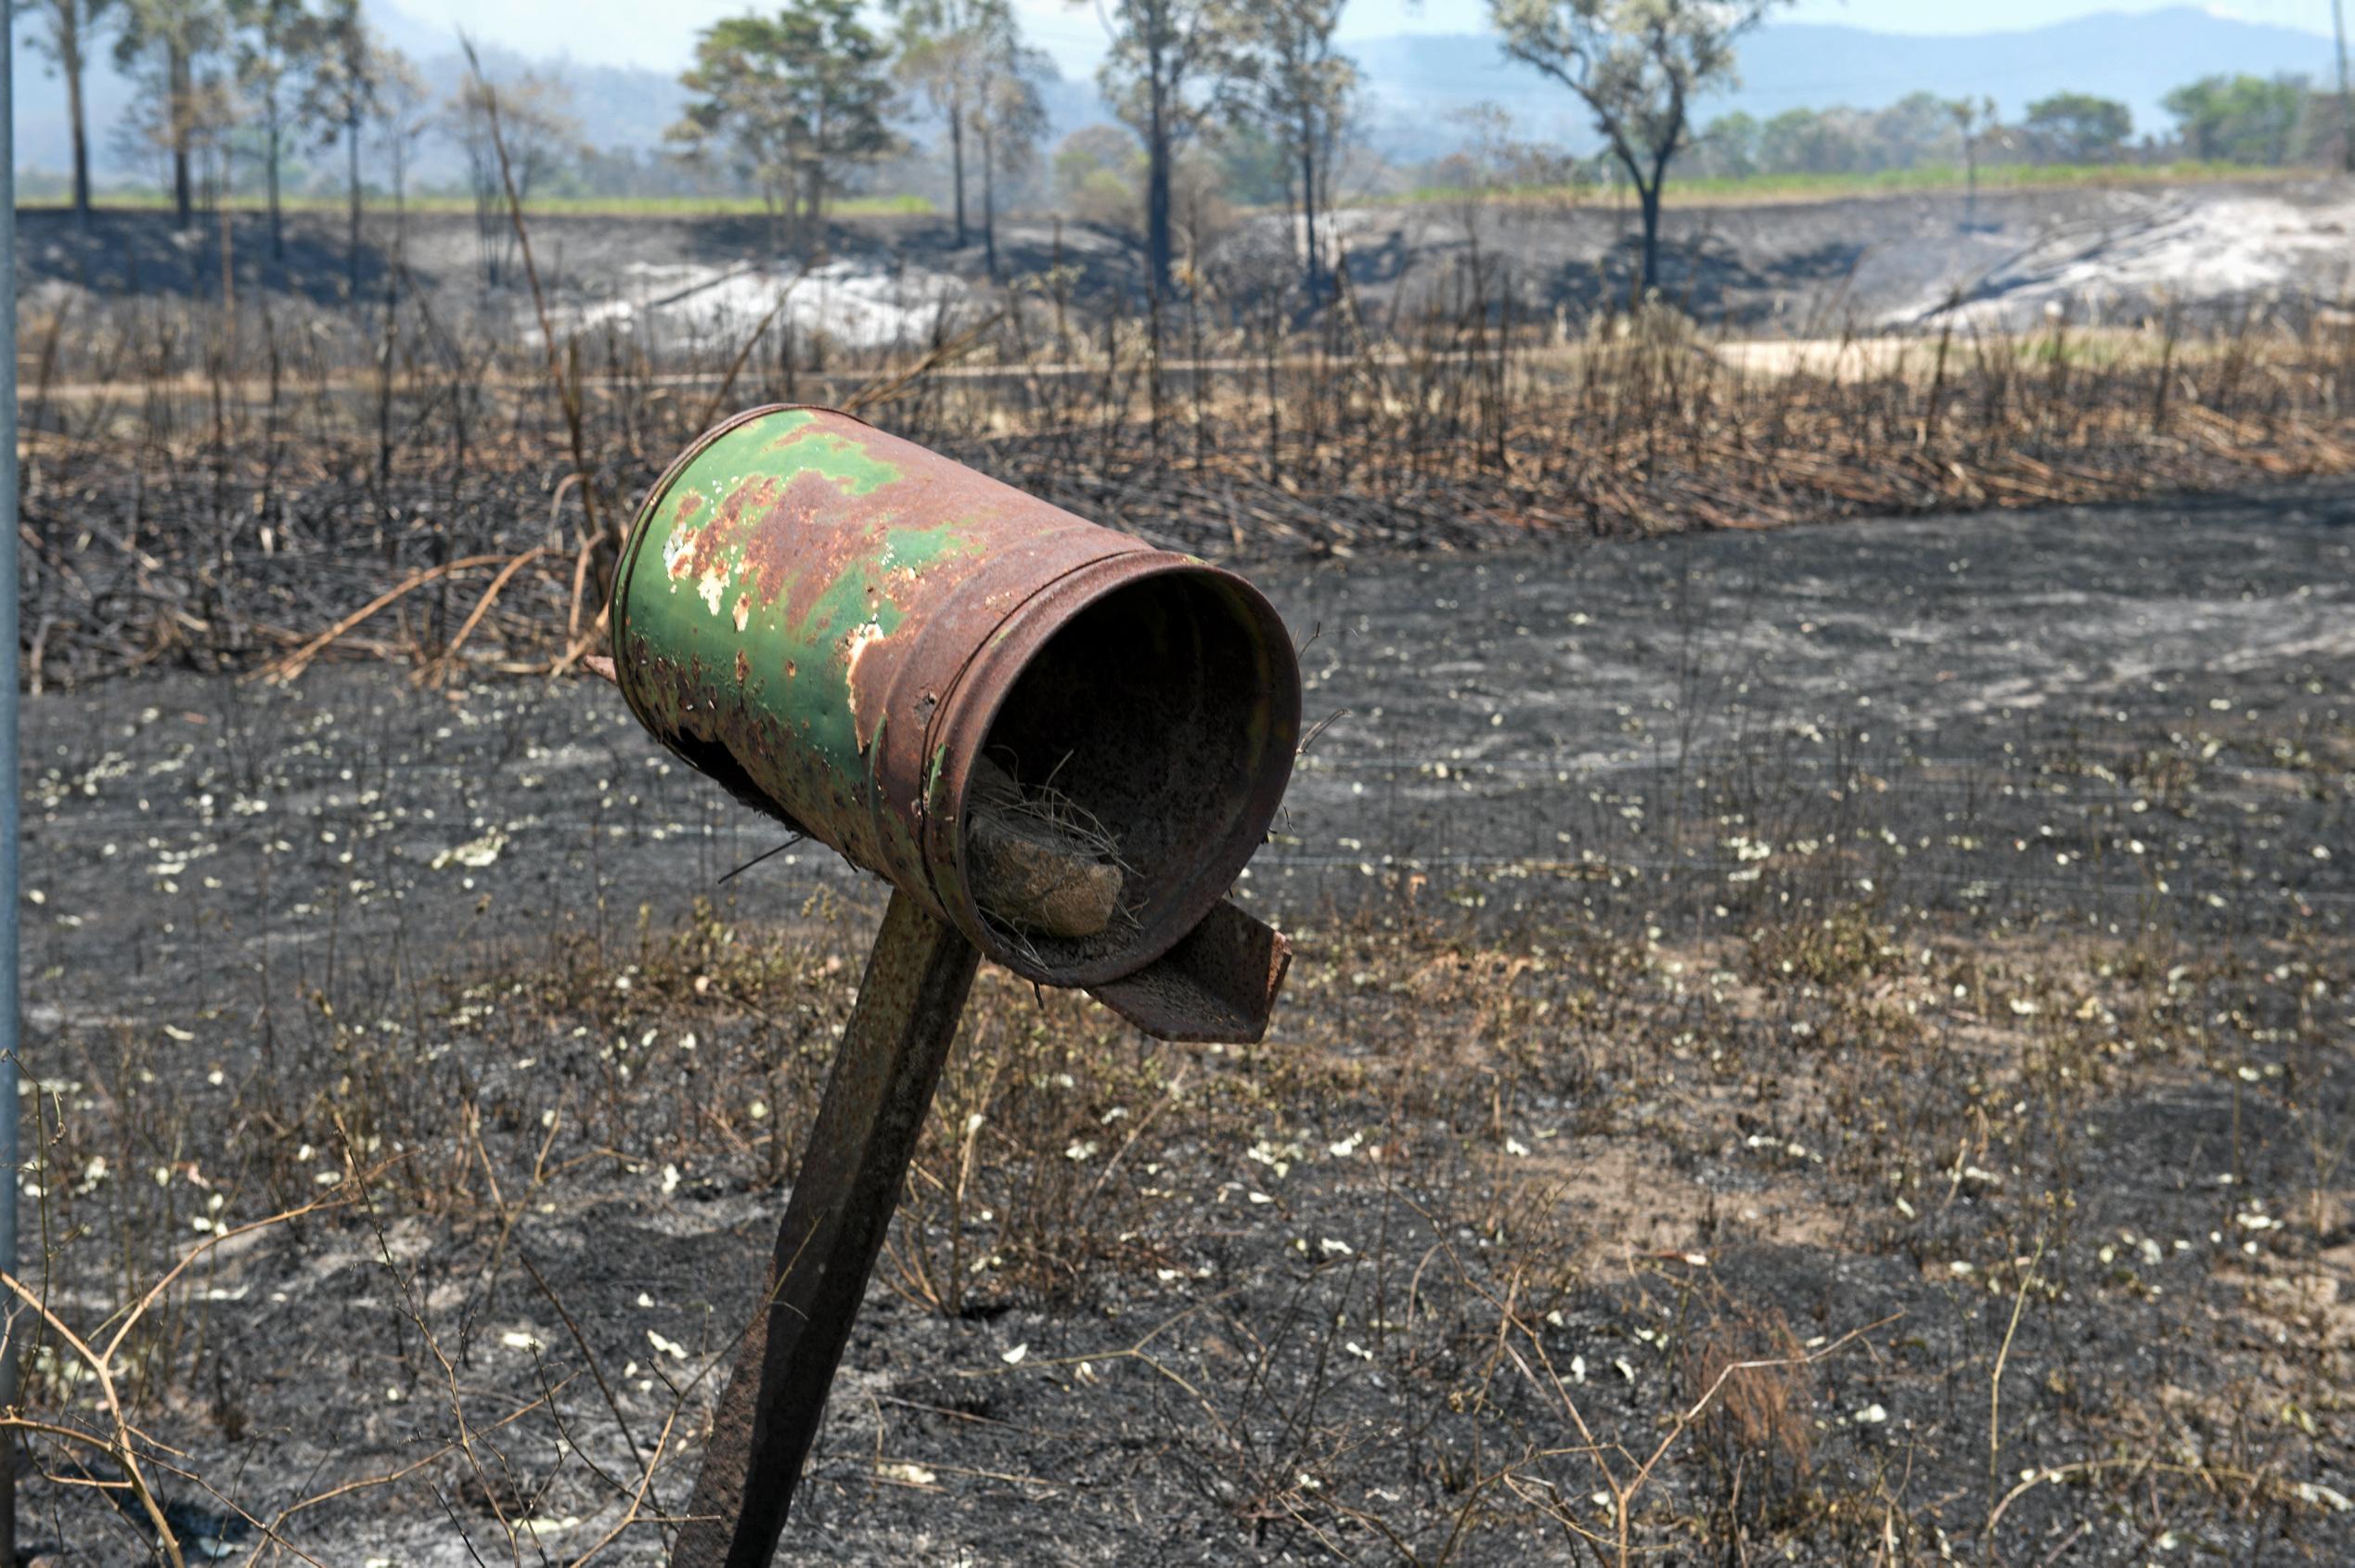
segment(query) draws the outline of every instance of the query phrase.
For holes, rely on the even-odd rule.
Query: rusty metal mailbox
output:
[[[894,890],[788,1205],[763,1309],[739,1356],[673,1564],[768,1563],[843,1343],[885,1230],[979,955],[1039,983],[1082,987],[1150,1033],[1171,1039],[1256,1040],[1263,1033],[1290,954],[1280,935],[1225,899],[1279,806],[1297,745],[1301,694],[1294,651],[1274,608],[1242,577],[1100,527],[840,412],[772,406],[741,414],[701,437],[665,472],[639,514],[616,574],[611,614],[614,678],[635,714],[674,752],[752,806],[888,880]]]
[[[1296,660],[1275,610],[1242,577],[1096,525],[844,415],[819,408],[755,409],[712,431],[678,459],[651,494],[617,574],[611,618],[618,683],[637,717],[674,752],[752,805],[836,849],[944,917],[988,957],[1041,983],[1084,987],[1147,1029],[1168,1037],[1256,1038],[1273,978],[1221,969],[1187,939],[1210,916],[1263,838],[1291,772],[1301,705]],[[1036,816],[1069,813],[1118,861],[1119,897],[1100,930],[997,905],[977,868],[983,798],[994,787]]]

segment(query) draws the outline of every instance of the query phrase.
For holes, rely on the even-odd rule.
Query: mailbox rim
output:
[[[1007,615],[941,700],[926,731],[924,751],[944,750],[946,762],[934,790],[926,799],[922,837],[927,884],[939,906],[991,958],[1027,979],[1062,986],[1084,987],[1126,978],[1160,960],[1203,921],[1229,892],[1261,845],[1286,792],[1295,760],[1303,696],[1296,654],[1279,611],[1246,577],[1195,557],[1149,546],[1088,561],[1045,584]],[[1203,844],[1195,866],[1141,922],[1138,935],[1104,956],[1062,961],[1013,950],[1003,933],[984,917],[972,893],[968,866],[968,786],[991,732],[1032,661],[1087,610],[1132,585],[1178,578],[1219,589],[1254,625],[1268,668],[1259,699],[1268,706],[1248,789],[1235,795],[1219,833]]]

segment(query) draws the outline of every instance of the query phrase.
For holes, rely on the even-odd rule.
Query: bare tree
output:
[[[1099,77],[1119,117],[1136,132],[1147,151],[1146,224],[1148,276],[1157,297],[1169,293],[1173,255],[1172,176],[1177,149],[1198,129],[1212,90],[1229,71],[1236,15],[1228,0],[1104,0],[1100,8],[1112,33],[1112,49]]]
[[[1324,291],[1317,217],[1329,199],[1332,166],[1358,84],[1355,63],[1333,49],[1332,37],[1345,0],[1261,0],[1237,17],[1234,85],[1245,110],[1287,154],[1303,238],[1305,292],[1312,308]]]
[[[407,174],[418,144],[436,122],[435,99],[431,90],[413,62],[398,49],[380,45],[374,57],[378,73],[372,113],[389,174],[396,224],[396,248],[405,240],[405,195]]]
[[[120,10],[120,0],[37,0],[27,6],[20,0],[19,8],[32,11],[42,19],[43,26],[30,40],[35,49],[47,56],[65,83],[71,144],[73,204],[77,226],[86,233],[91,202],[88,140],[83,80],[91,50]]]
[[[1661,195],[1670,163],[1689,138],[1692,101],[1704,91],[1733,81],[1734,42],[1785,0],[1488,0],[1506,53],[1569,88],[1588,108],[1614,159],[1624,168],[1638,191],[1643,228],[1640,292],[1649,292],[1657,277]]]
[[[515,243],[506,204],[506,178],[511,174],[518,204],[527,203],[534,190],[581,142],[578,125],[570,111],[570,92],[559,80],[526,70],[508,82],[495,84],[471,69],[447,106],[448,129],[465,152],[477,224],[478,250],[486,286],[499,285]],[[499,145],[504,140],[506,168],[503,172]]]
[[[1966,203],[1964,222],[1966,227],[1975,225],[1979,160],[1983,140],[1997,123],[1998,107],[1991,97],[1983,96],[1975,99],[1968,97],[1950,101],[1948,107],[1959,134],[1966,168]]]

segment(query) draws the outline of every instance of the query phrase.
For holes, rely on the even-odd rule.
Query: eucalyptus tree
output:
[[[2290,160],[2310,87],[2304,77],[2278,76],[2270,80],[2245,73],[2209,76],[2173,89],[2162,98],[2162,107],[2179,122],[2183,141],[2194,159],[2277,166]]]
[[[193,159],[200,139],[224,128],[227,109],[215,69],[227,32],[227,18],[214,0],[128,0],[114,50],[119,64],[140,74],[148,90],[138,128],[169,154],[175,224],[186,228],[194,215]]]
[[[1670,164],[1690,139],[1694,99],[1734,80],[1734,43],[1786,0],[1487,0],[1507,56],[1530,66],[1570,90],[1587,109],[1611,156],[1626,171],[1637,191],[1643,223],[1640,294],[1651,290],[1658,273],[1658,236],[1662,192]]]
[[[251,109],[264,174],[271,260],[282,263],[284,252],[281,176],[285,148],[301,109],[302,82],[307,71],[309,52],[316,41],[314,18],[301,0],[228,0],[227,14],[237,83]]]
[[[39,18],[40,25],[28,40],[35,50],[47,57],[65,85],[71,147],[72,199],[77,225],[86,230],[91,201],[87,123],[84,81],[90,56],[105,30],[121,17],[121,0],[20,0],[19,9]]]
[[[2078,164],[2115,160],[2134,130],[2130,106],[2118,101],[2079,92],[2062,92],[2028,104],[2021,127],[2038,153],[2057,162]]]
[[[725,160],[760,190],[770,218],[772,250],[781,250],[793,221],[794,169],[805,131],[790,81],[786,37],[774,19],[749,15],[717,20],[699,34],[692,65],[681,75],[682,85],[693,96],[680,121],[666,131],[666,138],[682,146],[688,157],[703,162]]]
[[[1000,16],[1010,26],[1011,15],[1002,0],[892,0],[896,22],[899,69],[944,123],[949,139],[953,214],[957,245],[960,250],[969,242],[965,142],[991,26]]]
[[[1149,279],[1157,297],[1169,294],[1173,256],[1172,177],[1177,151],[1200,129],[1221,84],[1232,75],[1241,0],[1100,0],[1099,8],[1111,33],[1111,47],[1099,79],[1116,112],[1144,144],[1147,162],[1145,204]]]
[[[1011,11],[1001,0],[992,0],[993,20],[983,34],[983,46],[976,52],[972,96],[968,113],[979,147],[983,178],[983,229],[987,268],[994,278],[999,271],[996,227],[999,175],[1023,174],[1035,166],[1049,123],[1039,86],[1056,78],[1057,71],[1049,55],[1023,44]]]
[[[348,212],[347,282],[354,294],[359,288],[363,207],[361,148],[364,126],[377,110],[387,69],[385,50],[361,16],[359,0],[327,0],[327,5],[308,18],[302,45],[310,65],[302,100],[302,116],[314,127],[318,147],[328,148],[341,144],[345,153]]]
[[[2343,0],[2333,0],[2334,36],[2337,70],[2341,161],[2346,172],[2355,175],[2355,85],[2351,87]]]
[[[1317,216],[1329,206],[1332,170],[1358,83],[1355,62],[1333,48],[1333,35],[1345,0],[1260,0],[1236,17],[1231,81],[1244,110],[1286,154],[1304,238],[1304,290],[1313,307],[1324,292]]]
[[[774,219],[781,219],[791,240],[822,243],[825,198],[851,165],[881,156],[897,144],[885,121],[894,100],[888,45],[862,20],[856,0],[792,0],[771,17],[750,15],[714,21],[699,35],[693,63],[680,79],[692,96],[682,120],[666,134],[695,156],[728,158],[762,188]]]

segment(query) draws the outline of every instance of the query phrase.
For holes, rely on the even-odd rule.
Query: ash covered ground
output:
[[[2077,325],[2130,325],[2176,310],[2220,319],[2347,306],[2355,275],[2355,188],[2345,180],[2307,179],[1957,193],[1944,192],[1754,203],[1671,203],[1664,226],[1660,296],[1706,325],[1767,337],[1935,328],[1958,304],[1958,320],[1979,329],[2033,330],[2059,313]],[[794,331],[853,350],[918,345],[1015,297],[990,278],[979,239],[959,249],[943,218],[858,218],[834,225],[827,260],[809,265],[772,254],[773,229],[758,215],[694,217],[537,213],[530,219],[537,267],[561,317],[585,324],[624,322],[659,344],[729,340],[776,312]],[[1632,207],[1594,199],[1343,208],[1333,220],[1357,298],[1371,311],[1460,296],[1461,263],[1479,262],[1491,300],[1510,293],[1522,312],[1576,321],[1625,304],[1641,247]],[[164,213],[100,212],[86,240],[62,212],[25,214],[20,284],[45,304],[149,293],[218,293],[221,251],[212,229],[174,235]],[[537,330],[520,257],[501,226],[486,247],[470,214],[416,213],[403,226],[371,215],[360,273],[362,296],[380,297],[395,264],[450,309],[508,315],[519,333]],[[1067,299],[1082,306],[1144,305],[1147,286],[1135,237],[1084,225],[1010,216],[999,230],[1001,277],[1019,281],[1060,274]],[[335,302],[350,288],[341,215],[302,211],[289,215],[286,260],[272,263],[259,214],[237,216],[230,260],[240,292],[264,287]],[[1241,214],[1219,229],[1203,262],[1210,276],[1250,289],[1295,271],[1291,225],[1272,215]]]
[[[985,977],[796,1509],[793,1561],[977,1562],[1613,1562],[1622,1486],[1672,1437],[1623,1510],[1635,1546],[1681,1561],[1786,1549],[1796,1559],[2335,1562],[2355,1555],[2355,491],[2338,483],[2230,501],[1879,523],[1259,572],[1301,641],[1317,736],[1243,892],[1301,946],[1271,1039],[1251,1052],[1152,1045],[1087,1005]],[[27,1065],[42,1108],[29,1261],[63,1319],[90,1326],[202,1238],[314,1200],[341,1205],[219,1243],[129,1344],[164,1491],[254,1515],[258,1559],[361,1563],[571,1562],[619,1523],[650,1465],[649,1510],[684,1502],[713,1381],[743,1318],[881,893],[808,845],[720,880],[781,836],[659,753],[598,682],[422,690],[391,668],[333,666],[291,688],[160,675],[27,703]],[[32,1480],[25,1532],[70,1563],[141,1561],[141,1533],[85,1488]],[[29,1362],[34,1390],[86,1422],[92,1389],[52,1339]],[[661,1527],[639,1521],[597,1561],[661,1562]]]

